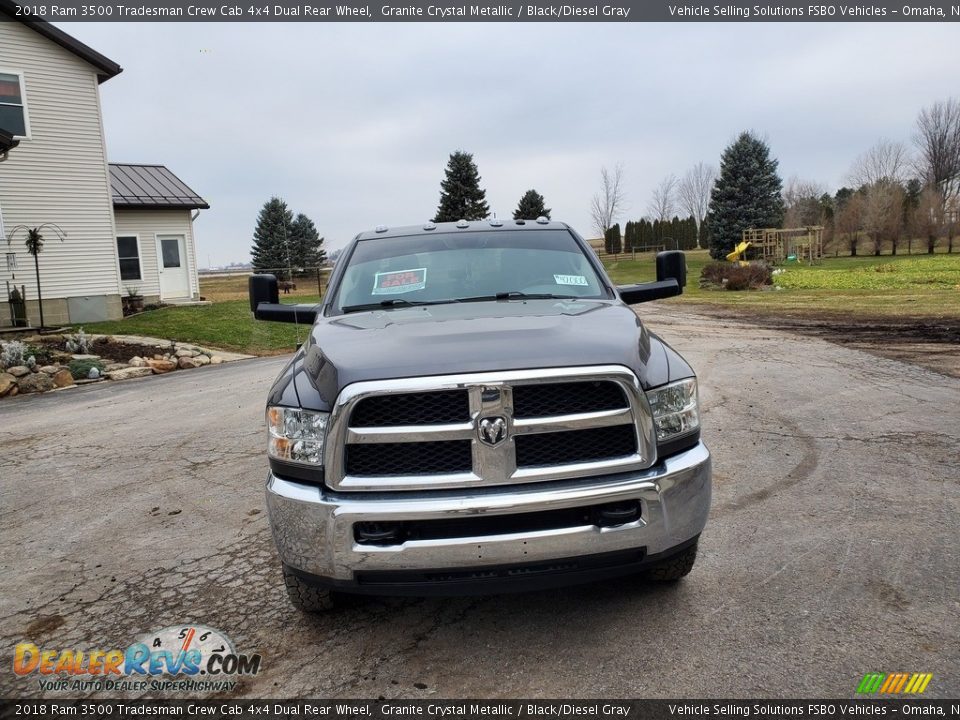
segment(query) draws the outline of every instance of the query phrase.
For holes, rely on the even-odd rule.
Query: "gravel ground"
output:
[[[960,696],[960,551],[960,380],[800,334],[709,318],[678,308],[640,309],[641,315],[699,371],[705,439],[715,455],[714,504],[696,568],[686,580],[669,588],[629,579],[541,593],[458,599],[374,599],[325,617],[302,617],[287,604],[264,510],[264,397],[284,359],[272,358],[7,401],[0,406],[0,574],[0,646],[10,659],[14,644],[28,639],[44,647],[123,648],[143,633],[169,625],[199,622],[225,631],[241,651],[263,654],[262,672],[233,691],[237,696],[474,697],[850,697],[864,672],[933,672],[927,697]],[[0,696],[40,696],[36,675],[18,679],[8,669],[0,677]]]

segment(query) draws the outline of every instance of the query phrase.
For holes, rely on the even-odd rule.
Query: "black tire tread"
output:
[[[283,573],[285,587],[291,604],[299,610],[309,613],[320,613],[327,612],[333,609],[335,605],[334,593],[330,590],[312,585],[305,582],[288,568],[284,566]]]
[[[674,582],[678,581],[690,573],[694,566],[697,555],[698,547],[696,543],[653,568],[649,571],[649,577],[655,580],[665,582]]]

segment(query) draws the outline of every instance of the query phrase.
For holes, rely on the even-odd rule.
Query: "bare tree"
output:
[[[842,238],[845,240],[851,256],[856,256],[863,222],[863,197],[859,192],[848,198],[837,210],[834,219],[834,230],[837,242]]]
[[[717,177],[717,171],[714,166],[699,162],[687,171],[677,187],[677,196],[684,211],[695,218],[698,232],[698,249],[699,245],[700,228],[707,214],[713,186]]]
[[[601,170],[601,190],[593,196],[591,203],[591,215],[593,226],[599,237],[603,237],[608,229],[613,226],[618,218],[625,209],[625,196],[622,188],[623,166],[618,163],[611,172],[605,165]]]
[[[896,255],[898,245],[902,229],[904,189],[897,183],[886,181],[880,181],[867,188],[863,211],[863,228],[872,242],[875,257],[881,255],[883,241],[890,241],[892,246],[892,254]]]
[[[960,195],[960,100],[956,99],[937,102],[921,111],[918,117],[914,141],[919,153],[917,164],[918,173],[927,185],[935,187],[939,192],[944,204]]]
[[[870,186],[883,181],[891,181],[897,183],[903,183],[906,179],[910,165],[910,159],[908,151],[903,143],[881,139],[869,149],[856,158],[849,173],[850,180],[857,186]]]
[[[787,182],[783,194],[785,210],[784,221],[784,227],[805,227],[823,224],[823,211],[820,198],[827,192],[826,186],[816,181],[803,180],[793,175]]]
[[[648,205],[648,212],[657,220],[663,222],[671,220],[675,213],[678,182],[676,175],[670,174],[663,179],[655,188],[650,202]]]
[[[927,252],[932,255],[935,251],[936,244],[944,226],[943,203],[939,193],[934,187],[929,186],[922,191],[916,207],[910,217],[910,230],[912,234],[926,241]]]

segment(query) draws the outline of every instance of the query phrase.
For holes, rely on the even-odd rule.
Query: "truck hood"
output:
[[[632,368],[647,389],[692,373],[686,363],[658,338],[648,332],[632,308],[617,301],[513,300],[386,309],[320,318],[303,347],[277,382],[270,401],[288,403],[294,389],[302,408],[328,410],[343,387],[358,381],[476,372],[588,365],[617,364]]]

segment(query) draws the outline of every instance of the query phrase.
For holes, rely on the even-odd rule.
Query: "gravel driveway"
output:
[[[815,696],[850,697],[864,672],[933,672],[927,697],[960,696],[960,380],[809,337],[711,319],[673,308],[641,309],[641,316],[692,363],[699,373],[705,437],[715,456],[714,504],[696,569],[684,582],[668,588],[630,579],[542,593],[459,599],[374,599],[324,618],[301,617],[286,602],[264,510],[263,398],[285,359],[271,358],[36,397],[20,397],[0,403],[0,575],[0,649],[8,669],[14,644],[28,639],[44,647],[124,647],[141,633],[191,621],[223,629],[241,650],[264,655],[261,674],[242,681],[237,694],[255,697],[741,697]],[[3,697],[38,695],[37,675],[20,680],[7,670],[0,677]]]

